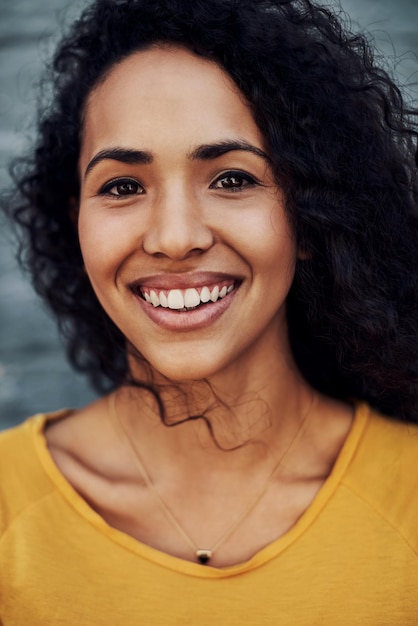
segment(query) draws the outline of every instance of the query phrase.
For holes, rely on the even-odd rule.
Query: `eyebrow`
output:
[[[262,150],[254,146],[245,140],[226,140],[210,144],[206,144],[199,146],[189,154],[189,158],[199,160],[212,160],[232,151],[239,151],[250,152],[263,159],[271,165],[271,158]]]
[[[264,151],[251,144],[245,140],[226,140],[209,144],[203,144],[195,148],[187,155],[189,159],[207,161],[214,160],[232,151],[240,151],[249,152],[261,158],[271,165],[271,159]],[[154,158],[153,154],[147,151],[117,147],[113,147],[99,152],[91,159],[86,168],[84,178],[86,178],[90,171],[103,160],[113,160],[128,164],[149,164],[153,162]]]
[[[117,147],[103,150],[98,153],[91,159],[86,168],[84,178],[86,178],[90,171],[99,163],[104,160],[113,160],[128,164],[150,164],[153,160],[153,155],[149,152]]]

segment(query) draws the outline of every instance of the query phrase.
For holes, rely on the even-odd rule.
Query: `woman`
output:
[[[388,75],[376,67],[364,39],[345,33],[332,13],[305,0],[198,0],[191,4],[183,0],[97,0],[83,15],[60,46],[54,61],[54,99],[40,121],[38,146],[19,182],[20,196],[8,209],[25,232],[24,251],[37,289],[55,313],[68,340],[70,360],[108,395],[84,409],[35,417],[1,436],[1,490],[0,615],[3,624],[275,624],[413,624],[418,620],[417,427],[417,218],[416,125]]]

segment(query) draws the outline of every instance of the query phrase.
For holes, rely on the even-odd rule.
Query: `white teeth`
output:
[[[200,295],[200,299],[202,303],[206,303],[209,301],[211,296],[209,288],[206,286],[204,286],[201,290]]]
[[[169,307],[168,306],[168,301],[167,296],[163,293],[165,292],[160,291],[159,295],[160,305],[165,308]]]
[[[200,303],[200,297],[198,291],[194,288],[188,288],[190,289],[186,289],[184,296],[184,303],[185,307],[189,308],[193,308],[198,306]]]
[[[182,292],[178,289],[173,289],[175,290],[170,290],[168,294],[168,306],[170,309],[174,309],[176,310],[184,308],[185,306],[184,298]]]
[[[215,286],[212,291],[210,297],[210,298],[212,302],[216,302],[218,298],[219,294],[219,287],[217,286]]]
[[[150,293],[151,302],[155,308],[156,307],[159,306],[160,302],[159,298],[155,291],[151,290]]]
[[[169,308],[175,310],[190,309],[198,307],[202,303],[206,303],[210,301],[215,302],[219,299],[223,298],[234,290],[235,286],[233,284],[228,286],[224,285],[220,290],[218,285],[215,285],[211,291],[207,286],[202,287],[200,292],[195,288],[190,288],[183,290],[177,289],[169,290],[168,292],[160,291],[158,293],[154,290],[150,290],[149,293],[144,291],[143,296],[146,302],[150,303],[155,307],[160,307]]]

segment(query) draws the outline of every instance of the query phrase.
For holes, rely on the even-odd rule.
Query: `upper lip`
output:
[[[133,281],[129,285],[131,290],[136,291],[141,288],[148,287],[157,290],[185,289],[202,287],[206,285],[211,285],[226,281],[233,283],[243,279],[239,276],[221,272],[210,272],[198,272],[179,274],[165,274],[149,275]]]

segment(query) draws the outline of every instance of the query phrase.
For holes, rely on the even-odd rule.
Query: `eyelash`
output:
[[[135,180],[130,178],[117,178],[119,179],[114,179],[106,183],[100,190],[99,195],[106,195],[111,196],[117,198],[122,198],[133,195],[141,195],[145,191],[142,185]],[[119,187],[123,185],[132,185],[137,188],[136,192],[128,193],[112,193],[111,190],[115,187]]]
[[[210,188],[234,193],[238,193],[249,187],[251,187],[262,184],[252,176],[244,172],[237,170],[232,170],[223,173],[219,176],[211,183]],[[237,179],[241,181],[241,184],[238,186],[224,187],[216,187],[216,184],[226,179]],[[247,184],[242,184],[244,182]]]
[[[242,192],[246,188],[262,184],[252,176],[244,172],[237,170],[232,170],[225,172],[219,176],[210,184],[209,188],[234,193]],[[111,196],[117,198],[122,198],[133,195],[142,195],[145,191],[142,185],[135,180],[130,178],[118,178],[107,182],[100,190],[99,194]],[[113,188],[121,187],[123,185],[130,185],[136,188],[136,190],[126,193],[111,193]],[[216,187],[217,184],[228,179],[234,179],[241,184],[222,187]]]

